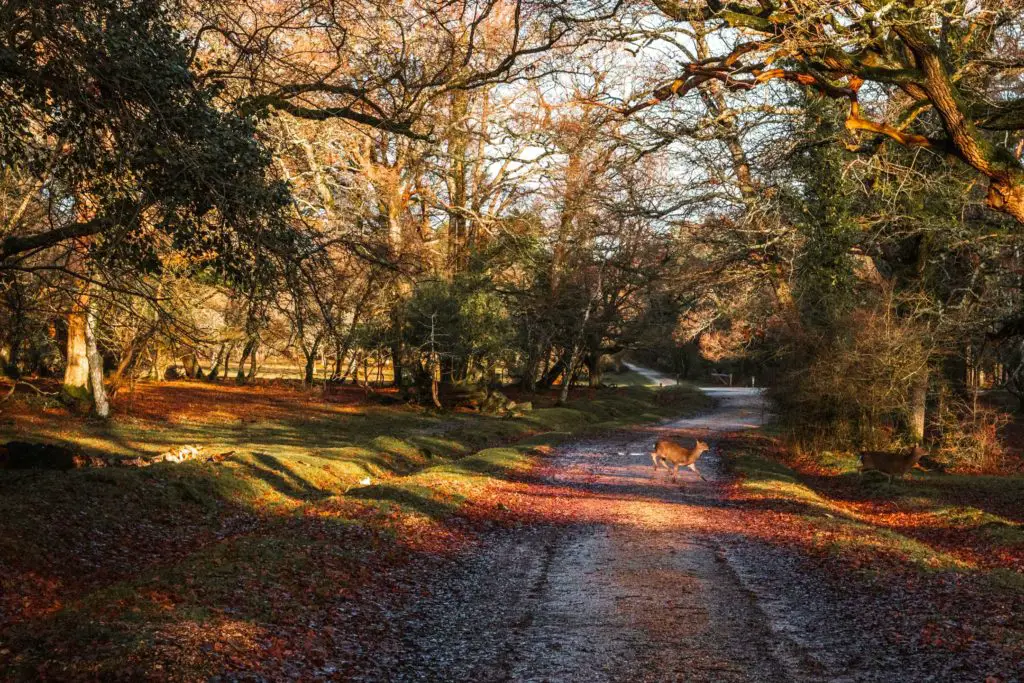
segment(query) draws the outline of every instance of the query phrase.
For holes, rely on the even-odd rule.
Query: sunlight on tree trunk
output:
[[[64,376],[63,391],[69,397],[81,403],[91,401],[96,415],[105,418],[109,416],[109,403],[104,385],[103,362],[96,339],[96,316],[88,293],[83,293],[78,297],[71,312],[68,316],[68,330],[67,363]]]
[[[86,330],[88,323],[87,319],[88,297],[84,294],[79,297],[67,319],[67,357],[63,385],[63,390],[66,395],[77,401],[84,401],[89,399],[89,360],[87,334]]]
[[[924,438],[926,419],[926,405],[928,385],[928,373],[925,369],[914,380],[911,390],[911,411],[910,430],[911,436],[915,442],[922,443]]]
[[[98,349],[96,338],[96,317],[93,308],[88,305],[85,317],[86,323],[84,329],[88,362],[89,387],[92,395],[95,414],[103,419],[109,417],[110,408],[104,385],[103,361]]]

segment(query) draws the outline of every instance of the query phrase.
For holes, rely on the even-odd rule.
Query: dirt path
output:
[[[786,631],[786,624],[770,616],[745,577],[734,547],[712,531],[708,518],[725,505],[716,482],[721,476],[714,448],[700,462],[707,484],[690,472],[673,484],[663,470],[653,473],[649,453],[654,440],[665,433],[703,433],[713,440],[717,433],[759,426],[764,419],[760,394],[751,389],[711,389],[719,405],[708,415],[567,447],[553,458],[541,483],[531,489],[538,509],[548,511],[546,520],[511,531],[496,532],[461,561],[459,570],[439,576],[430,593],[397,618],[403,625],[402,647],[383,666],[392,680],[535,681],[789,681],[813,677],[820,667]]]
[[[630,370],[641,375],[648,380],[651,385],[673,384],[677,381],[668,375],[655,370],[630,363],[624,362],[623,364]]]

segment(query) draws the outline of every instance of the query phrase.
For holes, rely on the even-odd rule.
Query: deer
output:
[[[698,475],[702,480],[707,481],[696,467],[696,461],[704,452],[709,450],[708,444],[697,439],[694,448],[687,448],[673,441],[666,439],[659,439],[656,443],[652,455],[655,472],[661,464],[672,471],[672,482],[676,481],[679,468],[684,467],[690,469]]]
[[[862,476],[867,471],[878,471],[887,475],[890,483],[894,475],[902,479],[911,469],[920,468],[919,462],[927,452],[921,445],[916,445],[911,448],[901,452],[867,451],[862,451],[859,455]]]

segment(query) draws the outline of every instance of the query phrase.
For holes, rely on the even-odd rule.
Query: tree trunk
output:
[[[103,419],[109,417],[110,408],[104,385],[103,363],[96,340],[96,320],[94,311],[87,307],[86,312],[86,323],[85,328],[86,348],[88,363],[89,384],[93,400],[95,414]]]
[[[396,342],[391,345],[391,357],[393,369],[393,385],[399,389],[402,387],[403,377],[403,370],[401,352],[401,344]]]
[[[550,351],[543,342],[539,341],[531,347],[530,352],[524,367],[521,382],[526,391],[537,392],[538,377],[541,361],[546,355],[550,355]]]
[[[570,389],[574,379],[575,373],[578,368],[580,354],[578,346],[573,348],[569,356],[569,361],[562,376],[562,382],[558,401],[558,405],[563,405],[567,403]]]
[[[915,442],[922,443],[924,438],[926,419],[926,404],[928,384],[928,374],[926,370],[921,372],[919,376],[914,378],[914,382],[911,389],[911,407],[910,424],[909,424],[911,435]]]
[[[237,342],[232,342],[228,347],[225,353],[222,365],[224,370],[223,371],[224,376],[227,377],[230,372],[231,360],[236,343]]]
[[[588,372],[588,383],[591,388],[596,388],[600,387],[603,377],[603,373],[601,367],[601,363],[602,353],[587,353],[584,358],[584,364]]]
[[[450,373],[450,378],[452,383],[459,382],[464,382],[468,381],[472,367],[472,359],[468,356],[460,356],[456,358],[453,358]]]
[[[249,356],[249,369],[246,377],[246,381],[251,381],[256,378],[257,368],[258,338]]]
[[[558,403],[563,404],[567,402],[569,390],[574,381],[580,366],[584,341],[587,337],[587,326],[596,303],[601,299],[603,279],[603,264],[598,273],[594,293],[588,298],[586,306],[583,310],[578,331],[570,353],[563,377],[563,383]],[[595,363],[599,362],[600,357],[599,353],[594,353]]]
[[[304,383],[308,388],[313,385],[315,377],[315,365],[322,336],[322,334],[317,334],[309,350],[303,348],[306,361],[304,371]]]
[[[190,351],[182,358],[185,371],[186,378],[190,379],[203,379],[204,375],[201,365],[201,361],[195,351]]]
[[[108,383],[110,398],[114,397],[124,382],[126,376],[130,377],[136,369],[149,341],[155,333],[156,328],[150,328],[148,331],[136,337],[126,351],[112,374]]]
[[[375,352],[374,357],[377,371],[375,380],[376,386],[380,387],[384,386],[384,370],[385,366],[384,353],[379,347]]]
[[[470,95],[466,89],[452,91],[451,98],[450,122],[448,146],[450,160],[449,175],[451,186],[451,195],[449,212],[449,254],[450,272],[457,273],[464,271],[468,262],[470,243],[468,232],[467,201],[468,197],[467,158],[469,139],[467,127]]]
[[[246,379],[246,371],[245,373],[246,362],[250,356],[255,354],[255,348],[257,341],[257,337],[250,337],[246,342],[243,348],[241,356],[238,363],[238,367],[236,375],[236,381],[239,385],[245,383]]]
[[[227,343],[223,342],[220,347],[212,364],[209,372],[207,375],[207,381],[214,381],[220,376],[220,369],[222,366],[226,368],[228,365],[228,357],[230,353]]]
[[[344,354],[342,350],[342,342],[336,339],[334,346],[335,355],[334,356],[334,366],[331,378],[333,380],[339,380],[343,381],[342,374],[342,367]]]
[[[431,384],[431,398],[435,408],[440,409],[443,407],[439,397],[439,389],[441,374],[441,366],[435,353],[431,353],[429,364],[429,368]]]
[[[67,327],[67,343],[66,364],[63,385],[64,394],[77,401],[86,401],[90,399],[89,384],[89,367],[88,344],[86,336],[88,301],[88,295],[82,293],[75,302],[71,311],[68,316]]]
[[[303,381],[306,387],[312,387],[315,379],[315,371],[316,355],[309,355],[306,359],[304,371],[304,377]]]
[[[342,384],[347,381],[350,375],[353,375],[352,384],[358,384],[358,365],[360,361],[358,352],[352,354],[344,368],[344,369],[340,374],[336,375],[335,379]]]
[[[563,352],[556,361],[544,374],[539,383],[541,389],[544,390],[551,388],[556,380],[565,373],[566,360],[570,352]]]

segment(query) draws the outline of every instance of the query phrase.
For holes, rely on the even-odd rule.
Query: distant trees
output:
[[[643,173],[630,174],[628,152],[614,140],[614,116],[606,110],[572,111],[573,90],[559,95],[557,122],[539,84],[563,77],[567,60],[618,7],[615,2],[578,5],[527,0],[393,7],[370,0],[342,8],[332,3],[136,2],[91,1],[5,4],[0,13],[5,30],[0,49],[1,196],[0,270],[8,328],[3,356],[7,373],[63,371],[66,395],[92,400],[97,414],[107,413],[105,398],[136,376],[252,380],[268,355],[299,358],[305,384],[313,384],[318,364],[335,381],[351,377],[368,357],[390,364],[395,383],[446,383],[528,374],[527,385],[569,384],[581,371],[600,381],[600,356],[636,340],[648,290],[662,280],[659,267],[671,259],[667,226],[642,208]]]
[[[748,2],[563,3],[527,0],[427,4],[296,2],[59,1],[6,3],[0,18],[0,357],[6,374],[63,373],[65,390],[105,412],[104,397],[140,376],[252,382],[270,358],[292,362],[303,382],[384,379],[437,404],[448,385],[514,379],[530,390],[558,388],[564,401],[575,381],[601,384],[603,359],[631,348],[651,349],[686,372],[700,350],[717,363],[757,360],[801,416],[817,425],[845,423],[852,438],[869,439],[880,423],[916,438],[950,422],[950,399],[988,362],[1011,387],[1021,382],[1022,305],[1016,223],[1024,219],[1021,171],[1021,6],[996,2],[912,4]],[[848,401],[842,383],[856,385],[863,401]]]

